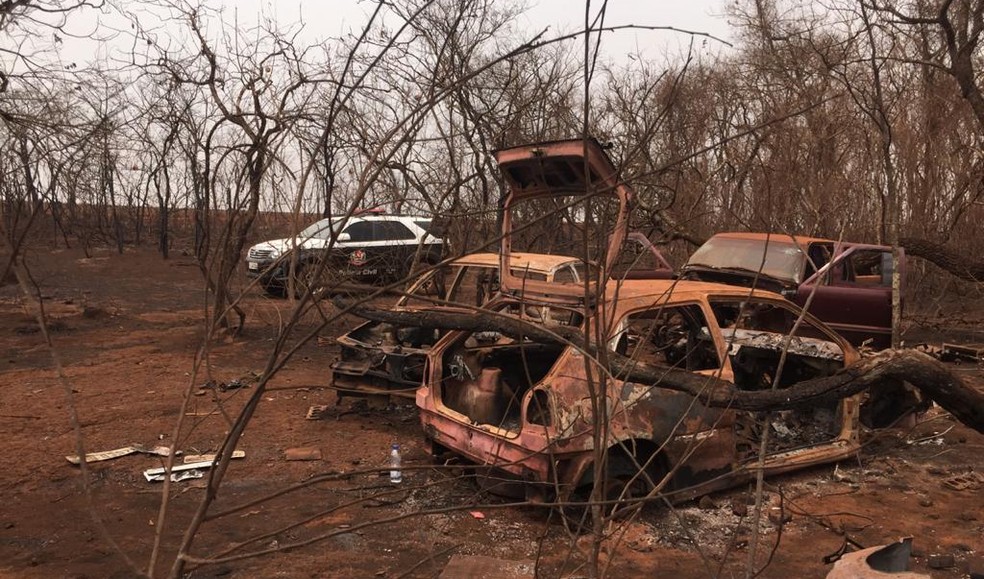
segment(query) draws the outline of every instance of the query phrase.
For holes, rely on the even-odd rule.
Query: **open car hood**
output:
[[[626,236],[629,207],[633,195],[631,189],[620,180],[613,164],[598,141],[578,139],[537,143],[495,151],[497,162],[509,189],[502,207],[502,241],[500,256],[500,286],[503,293],[520,294],[549,301],[579,303],[585,300],[593,303],[599,293],[604,291],[604,284]],[[554,207],[563,206],[567,212],[569,225],[566,234],[573,237],[580,226],[582,231],[592,231],[598,227],[607,227],[600,238],[606,246],[597,247],[597,251],[604,253],[604,261],[593,255],[576,255],[584,261],[604,264],[604,279],[577,282],[559,281],[548,282],[528,279],[516,274],[509,266],[516,234],[539,227],[546,229],[550,227],[547,221],[535,222],[548,217],[547,212],[537,217],[525,216],[531,223],[516,223],[512,211],[518,206],[530,200],[554,198]],[[615,209],[606,214],[608,223],[600,226],[594,220],[585,228],[584,207],[605,201]]]

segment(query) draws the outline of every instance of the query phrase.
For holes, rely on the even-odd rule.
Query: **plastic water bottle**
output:
[[[390,475],[390,482],[394,484],[402,483],[402,481],[400,446],[396,443],[392,443],[389,459]]]

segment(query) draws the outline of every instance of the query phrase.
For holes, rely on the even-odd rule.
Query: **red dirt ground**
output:
[[[96,529],[82,489],[80,471],[63,458],[76,450],[69,408],[76,406],[88,453],[134,444],[174,444],[187,453],[215,451],[229,425],[222,412],[234,417],[254,390],[247,388],[192,396],[185,426],[177,440],[171,437],[185,394],[211,378],[219,382],[248,379],[265,366],[276,332],[292,303],[251,292],[243,301],[249,316],[243,336],[211,346],[210,373],[194,373],[194,358],[202,340],[202,282],[191,258],[178,256],[164,262],[150,249],[133,249],[121,255],[105,250],[86,258],[74,249],[30,253],[28,263],[42,294],[56,351],[71,386],[71,400],[54,370],[53,357],[13,284],[0,288],[0,488],[0,575],[12,577],[130,577],[136,574]],[[189,572],[191,577],[436,577],[454,554],[484,555],[503,559],[537,561],[540,577],[583,576],[589,538],[573,539],[541,509],[507,506],[458,476],[462,469],[434,466],[424,451],[415,409],[407,405],[372,410],[347,398],[323,420],[304,420],[309,405],[334,405],[337,396],[328,386],[328,366],[336,352],[332,339],[351,324],[338,324],[303,346],[272,382],[239,445],[247,457],[232,464],[212,512],[223,511],[322,474],[340,475],[206,523],[194,546],[196,557],[216,556],[242,541],[255,539],[235,554],[288,546],[328,533],[332,537],[283,552],[201,566]],[[961,577],[984,556],[984,482],[984,452],[984,437],[931,410],[915,427],[872,435],[858,460],[771,479],[768,496],[777,505],[780,489],[791,516],[764,577],[823,577],[830,569],[820,558],[840,548],[846,535],[868,547],[913,535],[915,550],[910,569],[937,577]],[[732,504],[743,503],[747,488],[712,496],[713,504],[647,509],[638,519],[616,530],[605,545],[612,577],[656,576],[677,577],[740,576],[747,559],[748,521],[735,516]],[[145,482],[141,471],[162,464],[158,457],[133,455],[90,465],[94,508],[123,552],[145,571],[157,528],[162,484]],[[163,553],[154,573],[163,575],[173,559],[178,538],[204,495],[202,479],[174,483],[170,517],[163,529]],[[405,482],[395,489],[373,469],[383,466],[392,440],[403,444]],[[323,460],[306,462],[285,461],[286,448],[318,447]],[[956,563],[949,569],[927,569],[929,556],[952,555]],[[979,367],[953,367],[979,388],[984,383]],[[766,548],[776,540],[776,525],[764,520]]]

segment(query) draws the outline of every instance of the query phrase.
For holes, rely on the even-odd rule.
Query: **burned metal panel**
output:
[[[513,223],[521,206],[552,199],[558,201],[549,211],[543,208],[533,211],[535,222],[544,225],[541,220],[567,217],[573,230],[589,231],[583,225],[576,227],[578,220],[587,221],[588,208],[607,201],[616,202],[615,213],[598,222],[608,220],[605,235],[611,234],[604,256],[604,269],[609,272],[627,232],[627,218],[633,194],[630,188],[619,180],[617,171],[600,144],[592,138],[532,144],[495,151],[496,159],[510,190],[503,202],[501,258],[502,290],[507,293],[522,292],[526,295],[562,302],[592,301],[601,289],[595,281],[584,283],[530,281],[509,273],[509,262],[514,251],[522,248],[516,246],[518,234],[532,230],[527,226],[518,227]],[[556,224],[545,227],[552,235],[562,232],[565,228]],[[549,246],[535,251],[542,253],[558,253]],[[579,255],[584,261],[592,261],[592,255]]]
[[[800,285],[791,299],[803,308],[809,299],[809,311],[832,326],[854,345],[860,345],[865,342],[878,349],[891,346],[892,322],[892,256],[890,247],[864,244],[842,244],[833,259]],[[900,273],[904,279],[905,256],[900,247]]]
[[[361,392],[378,393],[391,390],[395,393],[401,391],[408,392],[423,382],[423,369],[426,359],[426,353],[441,334],[433,330],[414,328],[395,328],[388,324],[368,322],[338,339],[340,346],[340,358],[331,365],[333,384],[340,396]]]

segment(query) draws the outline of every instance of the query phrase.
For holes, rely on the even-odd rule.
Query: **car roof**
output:
[[[404,219],[418,221],[432,221],[434,217],[418,215],[405,215],[369,213],[364,213],[362,214],[353,214],[349,219],[359,219],[368,221],[381,220],[383,221],[388,220],[399,220]]]
[[[725,232],[713,235],[712,238],[746,239],[751,240],[759,240],[763,241],[767,239],[771,242],[790,244],[806,244],[815,242],[830,243],[837,243],[833,240],[824,238],[776,233],[750,232]]]
[[[568,265],[577,264],[581,262],[577,257],[519,252],[511,253],[510,268],[527,269],[535,272],[550,273]],[[453,260],[453,265],[462,265],[492,267],[498,268],[500,263],[500,257],[498,253],[486,253],[471,253]]]
[[[681,280],[625,280],[618,283],[609,283],[606,289],[606,298],[611,303],[616,303],[619,310],[635,309],[643,307],[650,307],[654,304],[669,301],[675,302],[698,301],[710,296],[743,299],[751,297],[783,300],[782,296],[773,292],[723,284],[699,281]]]

